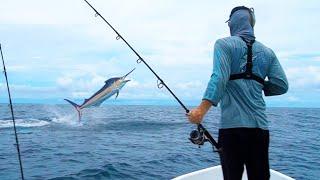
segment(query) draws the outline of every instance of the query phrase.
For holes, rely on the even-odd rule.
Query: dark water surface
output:
[[[73,108],[68,105],[15,105],[15,112],[19,135],[22,157],[26,179],[140,179],[169,179],[187,173],[219,164],[218,154],[213,153],[209,143],[200,149],[189,142],[187,138],[194,127],[187,122],[182,108],[173,106],[106,106],[99,108],[85,110],[82,123],[77,123],[77,116]],[[294,108],[269,108],[267,112],[270,123],[271,138],[270,143],[270,162],[271,168],[297,179],[320,180],[320,109]],[[19,168],[11,120],[7,105],[0,105],[0,180],[20,179]],[[220,115],[218,109],[212,109],[206,118],[204,124],[211,133],[216,137]]]

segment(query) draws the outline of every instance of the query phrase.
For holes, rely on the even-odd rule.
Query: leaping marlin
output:
[[[82,110],[82,109],[90,107],[97,107],[101,105],[105,100],[116,94],[116,98],[118,97],[120,89],[130,80],[125,80],[125,79],[129,74],[135,70],[135,68],[132,70],[124,76],[123,77],[119,77],[111,78],[105,81],[105,85],[98,91],[89,98],[84,100],[84,102],[80,105],[77,104],[67,99],[64,99],[72,105],[73,105],[76,110],[77,110],[78,114],[79,121],[81,120]]]

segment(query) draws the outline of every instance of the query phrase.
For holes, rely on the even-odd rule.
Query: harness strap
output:
[[[254,42],[254,40],[247,42],[243,39],[246,43],[248,49],[247,54],[247,60],[246,67],[246,71],[242,73],[234,74],[230,75],[229,81],[230,80],[245,79],[249,79],[254,80],[264,85],[265,81],[264,79],[252,73],[253,64],[252,59],[252,46]]]

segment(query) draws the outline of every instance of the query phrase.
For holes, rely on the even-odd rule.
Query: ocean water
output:
[[[208,144],[201,148],[191,144],[187,138],[194,126],[188,123],[181,108],[173,106],[113,106],[109,105],[98,108],[84,110],[83,121],[78,124],[76,112],[70,105],[35,105],[27,104],[14,106],[25,176],[27,180],[60,179],[151,179],[169,179],[187,173],[220,164],[218,154],[212,151],[212,147]],[[320,109],[294,108],[268,108],[267,113],[270,123],[270,164],[271,168],[297,179],[316,180],[320,178]],[[20,175],[12,125],[9,109],[7,105],[0,105],[0,180],[7,180],[19,179]],[[220,116],[218,109],[212,109],[206,117],[204,125],[217,140],[218,125]]]

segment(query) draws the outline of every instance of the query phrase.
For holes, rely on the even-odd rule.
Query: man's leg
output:
[[[223,172],[224,180],[241,180],[244,168],[244,153],[245,149],[242,148],[244,147],[242,143],[243,142],[241,134],[238,128],[234,128],[232,129],[220,129],[219,132],[219,138],[218,142],[219,144],[222,148],[222,152],[220,152],[220,159],[222,167]]]
[[[269,131],[256,128],[251,132],[250,139],[250,147],[247,153],[246,168],[247,170],[248,180],[267,180],[270,178],[269,165],[269,158],[268,154],[269,142]]]

